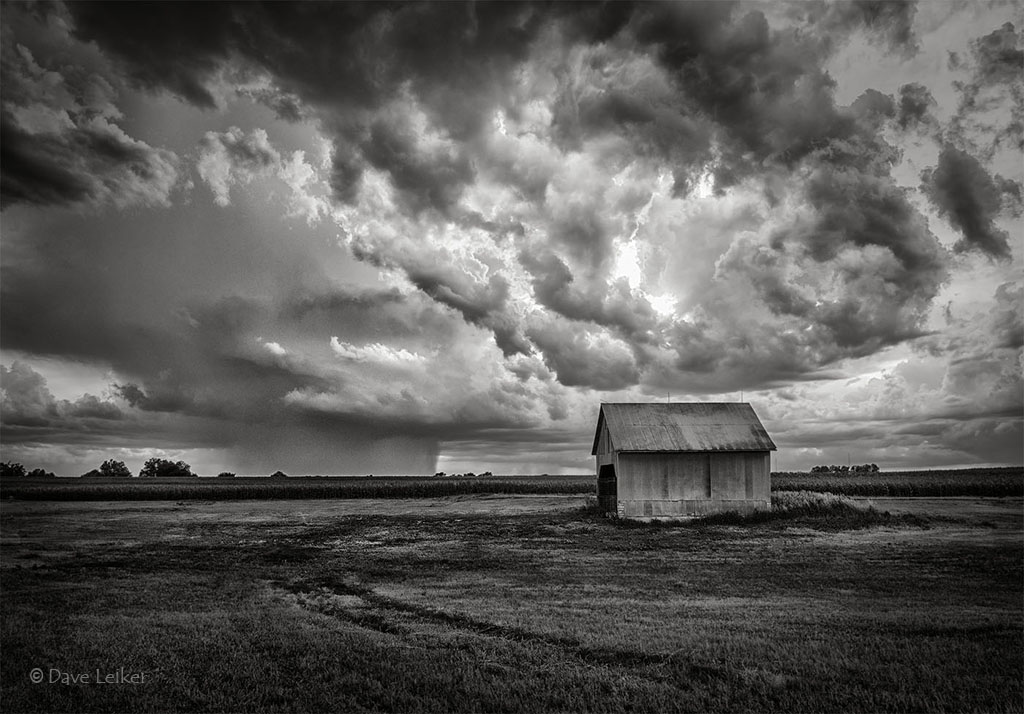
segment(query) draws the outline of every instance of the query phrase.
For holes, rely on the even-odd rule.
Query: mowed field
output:
[[[608,521],[586,508],[587,496],[494,494],[401,499],[63,502],[6,500],[0,507],[0,638],[0,693],[5,711],[796,711],[1021,711],[1024,700],[1024,540],[1024,502],[1019,498],[880,499],[874,513],[847,508],[850,518],[796,511],[759,522],[640,525]]]

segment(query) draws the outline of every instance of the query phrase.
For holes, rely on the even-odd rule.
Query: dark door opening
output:
[[[600,467],[598,478],[597,490],[598,504],[602,512],[617,512],[617,480],[614,465],[607,464]]]

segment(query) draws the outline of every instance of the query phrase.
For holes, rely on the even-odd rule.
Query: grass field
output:
[[[456,496],[447,498],[201,502],[4,502],[0,511],[0,566],[2,570],[0,691],[5,711],[1021,711],[1024,694],[1024,629],[1022,625],[1022,500],[1018,499],[939,499],[925,515],[913,513],[913,500],[894,516],[842,498],[776,494],[778,513],[759,522],[646,526],[601,520],[573,495]],[[136,684],[49,683],[52,676],[119,676],[145,676]],[[34,667],[42,669],[43,682],[29,680]]]

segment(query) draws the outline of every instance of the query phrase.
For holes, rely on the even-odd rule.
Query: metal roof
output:
[[[681,403],[606,403],[601,405],[592,453],[596,455],[602,424],[607,424],[611,442],[613,451],[754,451],[777,450],[750,404],[737,402],[721,403]]]

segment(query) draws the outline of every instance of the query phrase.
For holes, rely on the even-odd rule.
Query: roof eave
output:
[[[697,449],[613,449],[613,451],[620,453],[683,453],[728,452],[741,453],[771,451],[777,451],[777,447],[773,445],[765,448],[719,448]]]
[[[603,409],[603,403],[599,411],[599,417],[595,433],[591,455],[596,457],[597,453],[597,450],[600,437],[601,429],[605,421]]]

